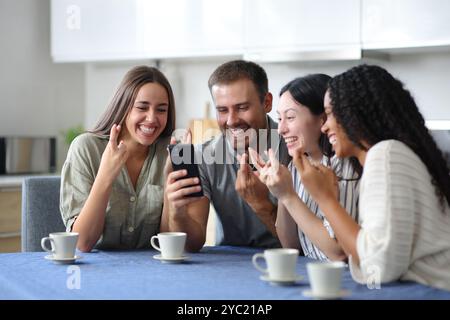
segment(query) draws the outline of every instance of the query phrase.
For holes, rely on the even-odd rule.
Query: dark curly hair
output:
[[[384,140],[393,139],[403,142],[415,152],[426,166],[432,177],[432,183],[436,188],[436,192],[443,207],[445,198],[450,205],[450,178],[449,169],[441,151],[425,126],[425,122],[410,92],[404,88],[403,83],[395,78],[383,68],[364,64],[353,68],[333,78],[329,83],[329,91],[332,107],[332,111],[338,123],[342,126],[350,140],[356,145],[364,150],[368,150],[361,144],[361,140],[373,145]]]

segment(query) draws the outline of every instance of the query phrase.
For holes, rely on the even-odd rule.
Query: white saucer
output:
[[[307,297],[320,300],[333,299],[338,299],[346,297],[349,295],[350,295],[350,291],[342,289],[336,294],[337,293],[326,293],[318,295],[314,294],[313,294],[312,290],[304,290],[303,293],[304,296]]]
[[[56,263],[66,264],[70,264],[75,262],[77,259],[81,259],[83,257],[76,255],[72,258],[58,258],[58,259],[53,257],[53,255],[47,255],[46,254],[45,259],[50,260]]]
[[[264,281],[269,282],[272,284],[281,285],[291,285],[303,279],[303,277],[299,275],[296,275],[294,279],[290,279],[284,280],[286,279],[281,280],[275,279],[270,279],[268,275],[265,274],[260,276],[260,279]]]
[[[179,263],[189,259],[189,256],[184,255],[180,257],[172,258],[164,258],[160,255],[162,254],[156,254],[158,255],[154,255],[153,258],[161,261],[164,263]]]

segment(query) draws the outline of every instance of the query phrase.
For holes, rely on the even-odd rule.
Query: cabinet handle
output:
[[[7,238],[21,236],[21,232],[2,232],[4,233],[0,233],[0,238]]]

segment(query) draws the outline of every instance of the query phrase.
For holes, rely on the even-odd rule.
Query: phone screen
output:
[[[198,166],[195,161],[195,157],[194,148],[193,144],[173,144],[168,146],[169,151],[173,169],[174,171],[183,170],[183,169],[187,171],[187,175],[181,179],[197,177],[200,181],[200,176]],[[187,195],[189,197],[198,197],[203,196],[203,190],[199,190],[201,191]]]

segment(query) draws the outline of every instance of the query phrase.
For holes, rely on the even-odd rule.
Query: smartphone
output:
[[[193,144],[172,144],[167,146],[168,147],[173,169],[174,171],[183,170],[187,170],[187,175],[181,179],[192,178],[196,177],[200,180],[200,176],[198,166],[195,161],[195,157],[194,148]],[[187,195],[189,197],[200,197],[204,195],[202,188],[200,191]],[[201,182],[200,185],[201,188]]]

